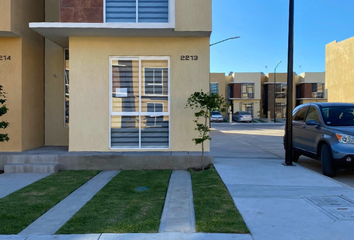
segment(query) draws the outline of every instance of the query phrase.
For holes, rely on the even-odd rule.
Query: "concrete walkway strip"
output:
[[[2,198],[10,194],[31,184],[37,181],[50,175],[52,174],[50,173],[5,173],[0,175],[0,198]]]
[[[159,229],[159,233],[166,232],[176,232],[195,233],[195,218],[193,201],[193,197],[191,177],[189,172],[184,170],[174,170],[171,176],[168,189]]]
[[[254,240],[250,234],[228,234],[206,233],[158,233],[150,234],[136,233],[132,233],[114,234],[106,233],[104,234],[85,234],[53,235],[40,235],[25,237],[21,237],[17,235],[0,235],[0,240]]]
[[[63,200],[43,215],[22,231],[18,235],[47,235],[54,234],[77,212],[100,190],[114,177],[121,171],[103,171],[87,182]]]

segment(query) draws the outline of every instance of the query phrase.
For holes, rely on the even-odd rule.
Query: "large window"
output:
[[[324,84],[322,83],[312,83],[312,97],[315,98],[324,98]]]
[[[252,83],[245,83],[241,84],[241,98],[254,98],[254,84]]]
[[[110,57],[111,77],[111,110],[110,123],[111,129],[110,148],[145,148],[169,148],[169,57]]]
[[[106,10],[105,9],[106,22],[117,22],[140,23],[150,23],[148,22],[157,23],[169,23],[169,0],[105,0],[105,4]]]
[[[219,90],[218,83],[210,83],[210,93],[218,94]]]
[[[276,84],[276,98],[286,98],[287,89],[287,85],[286,83],[282,83],[280,84]]]

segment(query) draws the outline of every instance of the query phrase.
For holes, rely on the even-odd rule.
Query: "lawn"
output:
[[[172,170],[164,170],[162,171],[123,171],[114,178],[99,192],[76,214],[56,233],[59,234],[69,234],[100,233],[154,233],[158,232],[159,227],[169,180]],[[135,190],[138,187],[149,187],[149,190],[140,192]]]
[[[17,234],[42,215],[94,176],[100,172],[98,171],[67,171],[63,172],[59,172],[51,175],[15,192],[1,199],[0,200],[0,234]]]
[[[193,193],[196,223],[196,229],[198,232],[215,233],[250,233],[235,205],[229,193],[214,167],[211,164],[210,168],[203,171],[197,171],[190,169],[192,180]]]

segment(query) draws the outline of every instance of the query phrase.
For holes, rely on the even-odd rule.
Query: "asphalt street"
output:
[[[232,125],[224,123],[212,123],[212,129],[214,129],[211,133],[212,140],[211,149],[214,156],[229,158],[227,157],[238,157],[247,158],[252,152],[252,158],[259,156],[263,158],[272,158],[276,157],[284,160],[285,152],[283,145],[284,125],[278,125],[280,126],[247,123],[235,124]],[[322,174],[321,166],[321,162],[304,156],[301,156],[296,164],[298,164],[314,171]],[[354,187],[354,170],[344,170],[338,172],[336,177],[332,178],[349,186]],[[230,143],[235,144],[235,149],[230,151],[228,147]]]

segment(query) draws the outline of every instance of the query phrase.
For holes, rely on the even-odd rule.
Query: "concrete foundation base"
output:
[[[45,164],[41,163],[43,164],[8,164],[4,165],[4,173],[53,173],[58,171],[59,169],[59,165],[54,163]]]
[[[0,170],[5,170],[5,165],[8,166],[16,164],[20,164],[24,165],[29,164],[36,164],[40,165],[47,164],[58,164],[58,170],[157,170],[168,169],[179,170],[191,168],[202,168],[203,164],[206,166],[213,163],[213,157],[207,153],[204,156],[204,162],[203,160],[201,152],[67,152],[66,148],[49,148],[43,147],[43,148],[17,153],[0,153]]]

